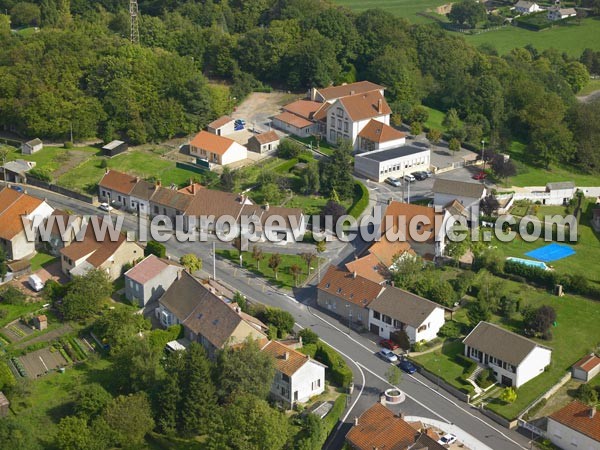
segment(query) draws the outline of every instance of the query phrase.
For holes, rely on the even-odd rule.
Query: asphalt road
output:
[[[314,285],[288,294],[275,289],[268,285],[260,278],[225,261],[216,260],[216,277],[232,288],[241,292],[253,301],[282,308],[294,315],[298,328],[310,327],[326,342],[343,355],[348,362],[354,374],[355,390],[349,401],[349,407],[345,414],[344,423],[327,444],[328,450],[341,448],[345,432],[351,425],[353,419],[378,400],[381,392],[390,386],[384,377],[389,365],[374,355],[378,349],[372,341],[314,307],[316,295]],[[516,432],[501,427],[466,404],[457,400],[418,374],[414,376],[405,374],[399,386],[409,398],[402,405],[402,409],[407,415],[427,417],[458,426],[489,448],[496,450],[511,450],[528,447],[528,439]],[[204,271],[208,274],[213,274],[212,243],[178,242],[173,238],[166,243],[168,254],[176,258],[191,251],[202,257]],[[28,193],[46,199],[52,206],[81,214],[98,214],[98,208],[61,195],[26,186]],[[333,264],[349,258],[367,243],[356,241],[344,247],[339,243],[332,244],[325,255]],[[135,217],[125,214],[124,222],[126,229],[135,226]],[[299,251],[297,247],[276,246],[278,251]]]

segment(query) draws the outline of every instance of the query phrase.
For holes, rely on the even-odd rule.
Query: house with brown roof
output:
[[[587,405],[579,401],[575,400],[548,417],[546,436],[556,446],[563,449],[569,449],[573,448],[594,450],[600,448],[600,415],[596,412],[596,407]]]
[[[287,407],[291,408],[298,403],[305,403],[325,390],[325,370],[326,366],[294,349],[276,341],[269,341],[261,350],[264,354],[268,354],[274,359],[275,376],[270,393],[275,400],[283,402]]]
[[[235,131],[235,121],[232,117],[225,115],[215,120],[207,125],[207,131],[212,134],[219,136],[225,136],[231,134]]]
[[[375,282],[334,266],[330,266],[317,287],[317,304],[322,308],[339,317],[341,321],[356,327],[368,328],[369,316],[368,306],[374,300],[383,292],[384,287]]]
[[[406,134],[381,121],[371,119],[362,129],[358,134],[357,149],[360,152],[367,152],[377,150],[382,150],[390,148],[396,148],[405,145],[406,141]]]
[[[262,331],[265,326],[246,319],[239,307],[227,303],[209,290],[205,286],[186,271],[181,271],[179,276],[170,286],[159,300],[159,305],[155,313],[161,324],[166,327],[177,324],[183,324],[185,337],[192,342],[197,342],[204,346],[210,358],[214,358],[218,350],[228,346],[241,344],[249,338],[261,341],[267,338]]]
[[[331,144],[336,144],[341,140],[347,140],[351,142],[355,150],[359,149],[358,134],[373,120],[389,125],[390,117],[392,112],[383,95],[380,91],[373,91],[368,93],[358,94],[340,98],[333,102],[328,109],[326,122],[327,124],[325,138]]]
[[[600,359],[597,355],[592,353],[586,356],[575,363],[572,367],[572,374],[573,378],[587,382],[594,378],[600,371]]]
[[[111,170],[107,168],[102,178],[98,184],[99,188],[99,200],[106,202],[114,206],[127,207],[130,205],[130,195],[136,185],[140,180],[139,177],[133,176],[119,171]]]
[[[316,134],[318,131],[318,125],[313,121],[295,114],[288,111],[284,111],[272,118],[272,126],[283,131],[299,137],[307,137]]]
[[[137,243],[128,241],[124,234],[119,233],[115,240],[111,239],[110,232],[106,232],[105,236],[97,235],[95,228],[90,221],[85,229],[82,229],[83,236],[77,236],[75,241],[68,246],[60,250],[62,272],[70,276],[83,275],[93,269],[103,269],[113,281],[120,277],[126,264],[131,264],[143,257],[144,251]],[[97,217],[99,225],[103,219]]]
[[[387,288],[375,299],[369,304],[369,328],[371,332],[385,339],[389,339],[395,331],[405,331],[411,343],[429,341],[437,337],[438,330],[445,324],[444,308],[429,300],[401,289],[392,286]]]
[[[322,88],[313,88],[309,90],[308,97],[311,101],[322,103],[334,103],[337,99],[348,96],[378,92],[383,96],[385,88],[384,87],[366,80],[352,83],[345,83],[341,85]]]
[[[4,186],[0,191],[0,245],[5,252],[9,260],[18,260],[35,255],[39,225],[52,214],[53,208],[43,200],[37,198]],[[26,232],[25,225],[33,232],[33,236],[28,237]]]
[[[446,448],[435,441],[424,432],[418,430],[405,421],[402,413],[397,414],[390,410],[380,403],[376,403],[359,417],[355,418],[355,423],[346,436],[346,442],[350,449],[359,450],[388,449],[393,450],[421,450],[425,449],[432,450],[442,450]]]
[[[141,308],[153,301],[158,300],[176,279],[183,268],[180,266],[151,254],[124,274],[125,282],[125,296],[131,302],[136,301]]]
[[[243,160],[247,158],[247,150],[244,146],[229,138],[214,134],[203,130],[196,135],[191,141],[189,145],[191,155],[207,161],[211,164],[223,165],[223,166]]]
[[[274,131],[270,131],[268,132],[262,133],[252,136],[249,140],[247,146],[248,150],[261,154],[268,153],[276,151],[279,145],[280,141],[278,134]]]
[[[347,263],[345,267],[350,272],[355,272],[360,276],[381,284],[388,280],[390,273],[390,268],[393,268],[394,263],[399,259],[416,256],[416,254],[408,242],[395,241],[391,241],[382,236],[381,240],[373,243],[368,249],[365,255],[352,261]]]
[[[482,321],[463,339],[464,347],[464,354],[482,366],[491,369],[499,384],[517,388],[544,372],[545,368],[551,363],[552,350],[522,336],[507,330],[497,325]]]

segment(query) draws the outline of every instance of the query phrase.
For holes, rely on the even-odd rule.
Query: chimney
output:
[[[284,360],[287,360],[285,361],[289,360],[290,355],[288,351],[287,350],[284,354]]]
[[[240,314],[239,313],[241,312],[241,308],[238,306],[236,306],[235,309],[236,313]]]
[[[358,426],[359,422],[359,418],[356,416],[355,415],[354,422],[354,426]]]
[[[384,394],[381,394],[379,398],[380,405],[381,404],[385,406],[386,402],[386,398]]]
[[[179,270],[177,273],[177,278],[179,281],[182,277],[182,274],[183,270]]]
[[[382,100],[383,99],[378,99],[377,106],[377,110],[379,114],[381,114],[383,113]]]
[[[156,180],[156,185],[157,187],[161,187],[162,183],[161,185],[161,180]]]
[[[106,168],[105,169],[105,174],[108,174],[110,170],[108,167]]]
[[[356,278],[357,277],[357,273],[355,270],[353,273],[353,278]]]
[[[589,416],[590,419],[594,418],[596,413],[596,407],[594,406],[592,406],[588,412]]]
[[[298,340],[299,342],[299,346],[302,347],[303,343],[302,335],[301,337],[300,335]]]
[[[391,286],[394,287],[395,285],[395,284],[394,280],[391,280]]]
[[[402,420],[404,420],[405,416],[404,412],[401,411],[399,412],[394,416]]]
[[[270,207],[269,203],[266,203],[264,207],[265,211],[269,211]]]
[[[355,90],[351,90],[350,93],[350,95],[355,95]]]

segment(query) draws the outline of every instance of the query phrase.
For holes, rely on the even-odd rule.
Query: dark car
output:
[[[20,193],[23,193],[24,191],[22,187],[21,186],[11,185],[10,188]]]
[[[413,374],[418,371],[417,370],[416,366],[411,363],[408,359],[402,359],[398,365],[399,368],[405,372],[409,374]]]
[[[427,177],[427,173],[422,171],[417,171],[419,172],[414,172],[412,175],[414,176],[416,180],[421,181],[426,179]]]
[[[384,340],[380,340],[379,345],[381,347],[386,348],[393,351],[394,350],[398,349],[399,347],[397,344],[392,341],[388,339],[382,339]]]
[[[473,179],[478,180],[484,180],[486,178],[487,174],[485,172],[481,171],[482,172],[479,172],[473,176]]]

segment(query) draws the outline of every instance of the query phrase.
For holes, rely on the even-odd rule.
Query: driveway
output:
[[[271,117],[280,113],[282,105],[289,103],[296,98],[303,96],[299,94],[290,94],[279,92],[274,92],[270,93],[252,93],[236,108],[232,115],[233,118],[246,120],[247,128],[261,132],[270,130]]]

